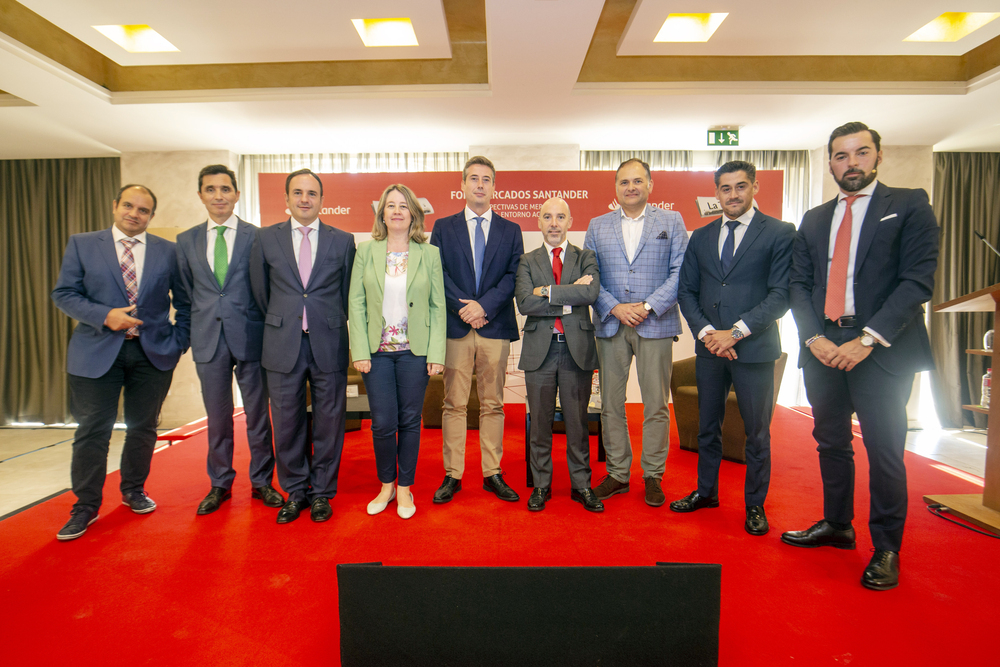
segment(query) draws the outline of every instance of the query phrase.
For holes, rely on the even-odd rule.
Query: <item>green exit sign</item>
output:
[[[739,129],[728,130],[723,129],[721,130],[708,130],[707,139],[708,146],[739,146]]]

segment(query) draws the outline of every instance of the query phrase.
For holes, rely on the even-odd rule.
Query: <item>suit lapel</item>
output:
[[[201,271],[214,282],[215,277],[207,258],[207,239],[208,221],[195,228],[194,237],[194,242],[196,257],[195,261]]]
[[[490,266],[493,258],[496,254],[500,243],[500,238],[502,234],[498,220],[498,216],[494,214],[491,221],[489,233],[484,254],[483,269],[483,274],[485,277],[485,267]]]
[[[623,214],[620,208],[615,211],[616,212],[611,225],[612,229],[621,249],[622,255],[625,260],[626,264],[629,262],[628,253],[623,234],[623,229],[624,223],[622,219]]]
[[[145,255],[143,268],[139,282],[139,286],[137,294],[137,302],[142,299],[149,283],[148,278],[156,274],[160,270],[159,265],[163,260],[163,253],[158,251],[156,247],[160,242],[160,238],[150,235],[147,231]]]
[[[384,290],[387,256],[386,258],[387,240],[377,240],[372,242],[370,249],[370,260],[375,273],[379,291],[379,299],[381,300],[384,294]],[[409,276],[407,280],[409,283]]]
[[[733,261],[730,267],[730,272],[734,269],[748,249],[753,243],[763,230],[765,222],[763,217],[758,210],[756,211],[734,255]]]
[[[855,261],[854,271],[856,276],[862,266],[881,221],[891,202],[891,196],[886,188],[880,183],[874,191],[863,222],[859,238]]]
[[[825,286],[828,280],[829,249],[830,237],[833,216],[838,203],[839,195],[832,200],[823,205],[827,208],[819,215],[819,223],[817,231],[818,238],[816,240],[818,255],[817,259],[819,263],[822,276],[822,284]]]
[[[532,286],[537,287],[553,284],[554,278],[551,265],[548,256],[548,249],[544,244],[534,251],[531,258],[534,263],[535,274],[540,278],[542,282]]]
[[[656,208],[648,205],[645,212],[645,217],[642,234],[641,238],[637,246],[633,258],[633,262],[637,259],[646,243],[652,234],[654,226],[656,225]]]
[[[473,253],[468,230],[468,224],[465,217],[464,210],[455,216],[454,221],[456,228],[457,237],[456,241],[461,248],[468,262],[472,276],[475,277],[475,267]]]
[[[713,264],[719,276],[723,275],[721,260],[721,255],[719,251],[719,240],[721,235],[722,223],[721,217],[709,223],[710,230],[706,237],[711,243],[709,249]]]
[[[580,277],[580,270],[579,266],[580,260],[580,254],[574,245],[567,243],[560,280],[560,285],[572,284],[576,279]]]
[[[229,264],[230,269],[227,274],[224,284],[228,283],[233,272],[232,267],[238,263],[239,259],[250,245],[252,241],[253,233],[253,229],[251,225],[238,219],[235,240]],[[204,252],[202,256],[207,256]]]
[[[115,283],[119,288],[124,298],[128,299],[127,291],[122,273],[121,268],[116,249],[116,244],[113,234],[109,228],[103,236],[100,245],[100,251],[106,263]]]
[[[411,239],[409,245],[409,249],[406,273],[406,286],[408,291],[413,281],[413,277],[417,274],[422,255],[422,247]]]
[[[294,249],[292,243],[292,234],[295,233],[290,219],[276,225],[280,229],[276,235],[278,244],[295,276],[299,277],[298,265],[295,258]]]
[[[309,279],[311,285],[318,272],[317,267],[321,266],[325,260],[332,246],[333,240],[333,235],[330,227],[320,221],[318,233],[316,258],[313,264]]]

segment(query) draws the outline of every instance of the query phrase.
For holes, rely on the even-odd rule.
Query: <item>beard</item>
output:
[[[834,179],[844,192],[857,192],[871,184],[875,180],[877,173],[877,169],[873,169],[870,173],[865,173],[858,170],[854,170],[846,172],[841,179]],[[849,179],[848,177],[854,175],[862,174],[862,178]]]

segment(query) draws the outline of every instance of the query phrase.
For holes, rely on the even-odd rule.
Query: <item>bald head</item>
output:
[[[560,246],[566,238],[567,233],[573,223],[569,207],[566,201],[560,198],[549,198],[542,206],[539,212],[539,227],[547,244],[553,247]]]

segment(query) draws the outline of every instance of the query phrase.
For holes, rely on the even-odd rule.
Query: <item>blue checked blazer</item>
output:
[[[617,332],[620,322],[611,313],[612,308],[620,303],[648,302],[652,307],[652,313],[635,330],[643,338],[664,338],[676,336],[682,332],[677,299],[680,272],[688,241],[688,235],[680,214],[647,205],[642,236],[632,262],[628,262],[623,238],[620,209],[592,219],[585,238],[585,248],[595,251],[599,267],[601,289],[595,305],[595,335],[599,338],[611,337]]]

